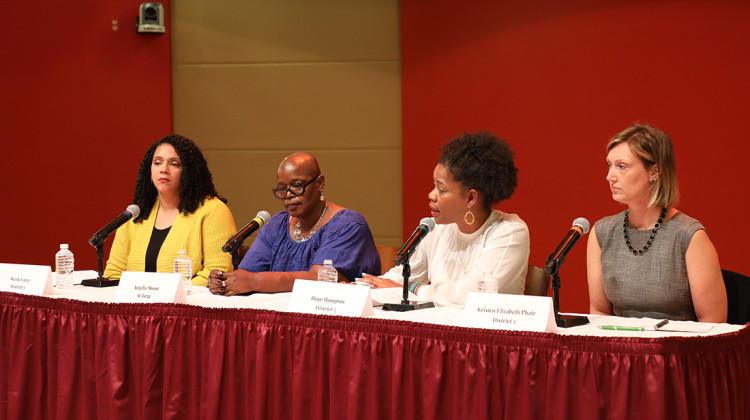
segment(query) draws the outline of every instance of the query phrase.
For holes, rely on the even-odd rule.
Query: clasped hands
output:
[[[238,294],[249,292],[250,290],[249,284],[251,280],[252,273],[245,270],[236,270],[232,272],[226,272],[219,270],[212,270],[209,275],[208,280],[208,287],[210,292],[215,295],[232,296]]]

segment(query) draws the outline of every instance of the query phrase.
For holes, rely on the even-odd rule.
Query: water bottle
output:
[[[174,273],[178,273],[181,275],[181,279],[183,283],[183,288],[186,295],[190,295],[191,291],[192,269],[192,260],[187,254],[186,250],[180,250],[177,257],[174,260]]]
[[[322,281],[336,283],[338,282],[338,274],[337,270],[333,266],[333,261],[328,259],[324,261],[324,266],[320,268],[317,274],[318,276],[318,281]]]
[[[73,284],[74,260],[74,255],[69,249],[68,244],[60,244],[60,250],[55,254],[56,274],[56,278],[55,287],[62,289],[68,289],[72,288]]]
[[[484,293],[498,293],[499,284],[496,278],[490,273],[483,273],[478,280],[478,288],[479,292]]]

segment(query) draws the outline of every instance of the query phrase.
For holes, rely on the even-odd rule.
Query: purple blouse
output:
[[[325,259],[332,259],[334,267],[350,281],[364,273],[379,275],[381,271],[380,259],[369,227],[364,217],[355,211],[344,209],[337,213],[308,240],[304,242],[296,242],[289,235],[289,214],[284,211],[275,214],[271,219],[259,232],[255,241],[237,268],[253,272],[282,272],[309,271],[312,265],[323,265]]]

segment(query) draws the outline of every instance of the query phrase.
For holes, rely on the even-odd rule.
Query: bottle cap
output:
[[[60,248],[63,249],[68,249],[69,245],[67,244],[60,244]]]
[[[324,261],[324,265],[332,265],[332,260],[329,259],[325,259]]]

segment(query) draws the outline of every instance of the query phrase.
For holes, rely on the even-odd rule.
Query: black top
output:
[[[171,226],[165,229],[161,230],[154,227],[152,233],[147,249],[145,260],[145,272],[157,272],[157,260],[160,249],[171,228]]]

